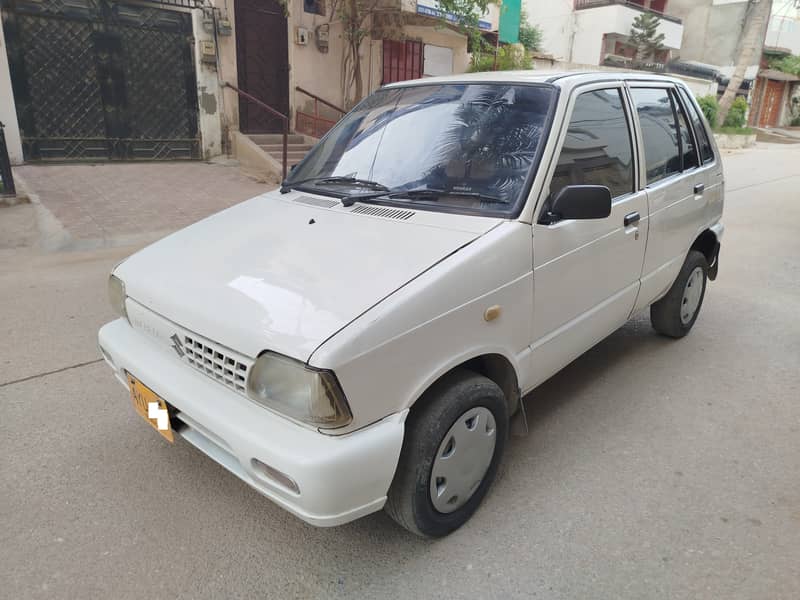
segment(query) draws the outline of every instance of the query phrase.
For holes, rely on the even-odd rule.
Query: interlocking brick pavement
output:
[[[149,162],[135,163],[26,165],[14,168],[15,174],[23,183],[27,192],[33,194],[60,222],[72,238],[79,240],[111,240],[115,238],[174,231],[237,203],[273,189],[274,184],[259,183],[243,175],[238,167],[230,164],[191,162]]]

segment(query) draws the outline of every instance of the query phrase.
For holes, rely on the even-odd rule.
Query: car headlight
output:
[[[113,274],[111,274],[108,281],[108,294],[111,307],[115,314],[129,321],[125,305],[126,293],[124,282]]]
[[[352,415],[336,378],[330,371],[311,369],[300,362],[271,352],[264,352],[256,361],[250,370],[247,385],[249,397],[256,402],[288,416],[320,428],[335,428],[344,426],[351,422]]]

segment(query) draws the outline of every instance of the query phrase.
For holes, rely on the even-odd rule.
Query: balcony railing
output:
[[[622,5],[641,12],[649,12],[655,14],[665,21],[673,22],[679,24],[683,24],[681,19],[651,8],[647,8],[643,5],[629,0],[575,0],[575,10],[591,9],[592,8],[616,5]]]

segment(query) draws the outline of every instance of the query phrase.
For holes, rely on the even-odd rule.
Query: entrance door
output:
[[[766,88],[759,121],[759,127],[776,127],[780,116],[781,106],[784,96],[786,82],[773,80],[766,80]]]
[[[275,0],[235,0],[238,87],[288,117],[289,113],[289,76],[287,20],[282,6]],[[239,102],[240,131],[247,133],[279,133],[283,131],[281,120],[241,96]]]

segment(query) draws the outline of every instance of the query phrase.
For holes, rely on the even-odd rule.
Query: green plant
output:
[[[543,34],[540,28],[536,25],[531,25],[528,21],[528,14],[523,4],[521,11],[520,20],[519,41],[528,52],[540,51],[542,44]]]
[[[754,133],[753,129],[746,127],[722,127],[714,129],[715,133],[731,135],[750,135]]]
[[[698,102],[703,113],[711,126],[715,127],[717,123],[717,117],[719,110],[719,104],[715,95],[709,95],[697,98]]]
[[[791,121],[790,125],[793,127],[800,127],[800,116],[795,116]]]
[[[747,100],[743,96],[738,96],[734,101],[722,125],[723,127],[744,128],[746,124],[746,115],[748,108]]]
[[[781,58],[776,58],[769,61],[769,68],[795,75],[800,76],[800,56],[796,55],[792,55],[788,56],[785,56]]]
[[[629,35],[629,44],[635,48],[636,52],[635,60],[638,62],[645,62],[654,60],[656,52],[663,49],[664,33],[658,33],[658,28],[660,24],[660,19],[653,13],[647,12],[643,12],[634,19]]]
[[[515,70],[523,70],[532,68],[532,60],[523,47],[519,45],[509,45],[505,46],[500,46],[497,50],[497,65],[496,70],[500,71]],[[490,47],[478,52],[473,53],[468,72],[482,72],[495,70],[495,49]]]

